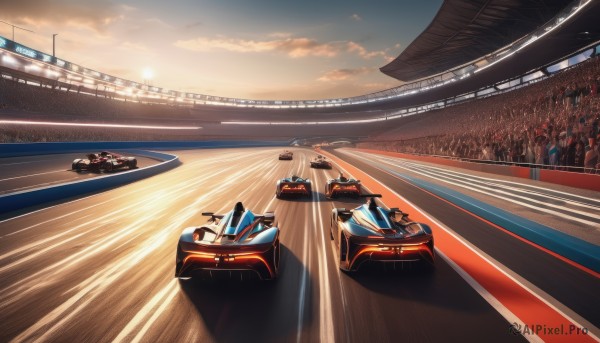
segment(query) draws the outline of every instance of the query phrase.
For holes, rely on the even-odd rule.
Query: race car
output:
[[[316,155],[318,156],[311,161],[310,162],[310,167],[313,168],[332,169],[332,165],[330,161],[328,161],[325,157],[321,155]]]
[[[276,197],[279,198],[286,195],[303,195],[310,198],[312,194],[312,187],[310,179],[304,179],[295,175],[290,178],[284,178],[277,181],[276,188]]]
[[[396,208],[387,209],[377,205],[376,198],[382,196],[378,194],[369,194],[370,199],[364,204],[352,210],[337,208],[332,210],[331,231],[331,239],[335,241],[337,259],[339,263],[339,268],[344,271],[356,271],[363,265],[370,263],[377,263],[392,264],[395,268],[399,262],[403,268],[405,263],[420,262],[431,268],[434,263],[434,240],[432,232],[428,225],[410,221],[407,214]]]
[[[350,179],[346,178],[341,172],[339,178],[328,180],[325,186],[325,196],[328,198],[335,198],[341,196],[346,196],[359,197],[361,194],[361,185],[360,180]]]
[[[119,169],[125,168],[132,169],[137,168],[137,159],[134,157],[123,156],[116,153],[105,151],[98,153],[92,153],[88,154],[86,159],[75,159],[72,163],[72,170],[79,172],[84,170],[100,172],[100,171],[109,172]]]
[[[275,216],[273,212],[268,212],[264,214],[255,214],[249,210],[245,209],[242,203],[238,202],[231,211],[224,214],[215,214],[211,212],[201,213],[210,218],[206,224],[184,229],[177,245],[175,276],[184,279],[195,277],[206,278],[225,278],[274,280],[278,276],[280,256],[279,228],[274,225]]]
[[[293,152],[286,150],[283,153],[279,154],[279,160],[292,160],[293,158]]]

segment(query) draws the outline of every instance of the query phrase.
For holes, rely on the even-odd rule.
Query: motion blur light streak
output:
[[[77,123],[55,122],[26,121],[11,120],[0,120],[0,124],[7,124],[30,125],[38,125],[61,126],[97,127],[120,128],[129,128],[148,129],[171,130],[193,130],[202,129],[202,127],[194,126],[159,126],[141,125],[119,124],[93,123]]]
[[[159,304],[168,304],[172,299],[171,294],[179,290],[177,279],[172,279],[165,287],[155,294],[153,298],[147,303],[144,306],[130,321],[113,341],[115,343],[128,341],[128,337],[137,326],[141,325],[144,321],[149,322],[146,318],[150,313],[160,313],[159,311],[155,311],[154,308]]]
[[[383,158],[384,162],[397,167],[443,182],[481,193],[485,192],[488,195],[510,202],[552,215],[558,216],[582,223],[594,227],[600,228],[600,223],[584,219],[555,211],[564,209],[563,206],[554,204],[550,201],[539,201],[527,196],[523,196],[503,190],[482,186],[477,186],[475,180],[467,178],[463,178],[464,180],[455,181],[439,176],[446,173],[437,170],[434,172],[426,171],[412,167],[416,165],[408,163],[409,167],[404,166],[399,164],[395,161]],[[574,213],[600,220],[600,216],[590,212],[585,212],[573,209],[568,211]],[[525,200],[533,203],[533,204],[513,199],[515,198]],[[375,160],[368,158],[371,162]],[[356,156],[355,154],[348,154]],[[544,208],[551,207],[551,209]],[[494,194],[497,193],[504,195]],[[512,198],[508,197],[509,194]]]

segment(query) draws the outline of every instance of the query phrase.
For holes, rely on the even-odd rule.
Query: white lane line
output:
[[[0,164],[0,166],[21,165],[20,164],[38,163],[41,162],[47,162],[47,160],[38,160],[34,161],[30,161],[18,162],[10,163]]]
[[[321,261],[319,267],[323,266],[323,271],[322,275],[325,279],[324,284],[320,291],[321,292],[325,291],[326,308],[327,312],[325,314],[325,332],[322,331],[321,336],[321,342],[334,342],[334,330],[331,307],[332,309],[332,303],[329,276],[329,265],[327,262],[325,239],[325,232],[323,226],[321,206],[317,206],[318,212],[318,221],[320,229],[321,243],[319,256]]]
[[[297,336],[297,343],[301,342],[301,337],[303,329],[304,316],[304,312],[306,297],[307,281],[308,273],[308,269],[310,265],[310,255],[308,255],[308,230],[304,229],[303,232],[304,234],[303,245],[302,264],[303,268],[301,276],[300,286],[299,290],[298,313]],[[305,207],[305,218],[308,218],[308,207]]]
[[[0,195],[10,195],[8,194],[35,188],[39,188],[57,184],[67,183],[71,181],[82,180],[78,177],[73,177],[71,178],[64,179],[43,183],[35,184],[17,188],[13,188],[3,191]]]
[[[36,176],[50,174],[55,173],[68,171],[64,169],[60,170],[52,171],[48,172],[40,173],[25,175],[14,177],[7,178],[3,179],[0,179],[0,182],[18,179]]]
[[[537,189],[543,192],[551,192],[568,196],[581,199],[588,201],[593,202],[600,204],[600,200],[571,193],[555,190],[548,189],[547,187],[543,187],[532,185],[525,184],[523,183],[505,180],[484,177],[473,175],[466,173],[461,173],[456,171],[452,171],[455,173],[464,175],[478,179],[485,180],[502,183],[513,184],[519,186]],[[372,156],[375,154],[370,154],[362,152],[357,152],[355,153],[363,154],[367,156]],[[406,161],[406,159],[390,157],[393,159],[402,161]],[[380,155],[377,155],[376,158],[387,158]],[[427,166],[432,168],[443,169],[437,167]],[[345,150],[344,153],[349,153],[349,151]],[[446,168],[442,170],[448,171]]]
[[[600,223],[595,222],[583,219],[542,207],[534,205],[495,194],[482,192],[475,188],[468,186],[458,184],[447,180],[441,179],[433,175],[426,174],[391,162],[383,162],[391,165],[428,177],[433,178],[442,182],[448,183],[477,192],[486,194],[486,195],[501,199],[512,203],[546,213],[569,220],[579,222],[594,227],[600,227]],[[524,199],[551,207],[560,208],[560,207],[550,204],[537,201],[529,198]],[[372,159],[364,158],[364,159],[375,163]],[[359,157],[359,156],[351,154],[355,157]],[[520,196],[514,196],[516,197],[525,198]]]
[[[483,185],[494,187],[497,188],[486,188],[482,186],[479,187],[499,192],[502,189],[512,190],[516,192],[527,194],[534,194],[546,199],[562,201],[570,205],[574,206],[587,208],[596,211],[600,210],[600,206],[573,200],[562,196],[557,196],[547,192],[534,191],[526,187],[526,185],[521,185],[522,187],[509,186],[501,183],[501,181],[495,182],[480,181],[476,178],[472,178],[467,174],[456,173],[433,167],[407,162],[403,162],[402,164],[425,172],[446,175],[448,179],[463,180],[470,184]],[[381,159],[395,162],[397,162],[391,159]]]
[[[487,302],[503,317],[511,324],[516,323],[520,325],[520,327],[524,327],[528,325],[519,318],[507,308],[472,277],[453,261],[442,252],[436,248],[436,254],[440,257],[460,276]],[[545,342],[533,332],[529,335],[521,335],[530,342]]]
[[[313,218],[313,231],[315,235],[321,235],[321,244],[317,248],[318,271],[319,279],[319,296],[320,342],[334,342],[334,337],[333,324],[331,308],[332,308],[331,297],[329,286],[329,281],[328,264],[326,260],[324,238],[324,232],[321,219],[320,200],[317,196],[312,202]],[[313,170],[313,177],[316,181],[317,179],[315,170]]]
[[[162,302],[162,304],[169,304],[178,292],[179,288],[177,284],[178,280],[174,278],[147,303],[129,322],[121,331],[113,341],[115,343],[126,341],[129,341],[127,337],[131,335],[132,331],[142,323],[150,313],[163,312],[161,311],[153,311],[154,308]],[[142,328],[138,333],[133,340],[137,339],[140,334],[145,333],[148,328],[144,329]],[[148,320],[144,326],[145,328],[148,323],[154,323]]]
[[[134,343],[140,342],[145,334],[154,323],[159,316],[163,314],[172,301],[178,293],[178,288],[172,290],[165,300],[161,305],[152,315],[135,337],[132,341]]]
[[[470,180],[463,181],[458,179],[439,177],[433,172],[417,168],[413,169],[410,167],[405,167],[401,165],[389,162],[383,162],[392,165],[424,176],[428,176],[431,178],[463,188],[469,189],[479,193],[499,197],[505,200],[505,198],[488,193],[491,192],[512,196],[512,199],[516,198],[532,202],[544,206],[578,214],[596,219],[600,219],[600,215],[596,215],[592,213],[578,210],[538,200],[528,197],[519,195],[490,187],[482,186],[475,184]],[[519,191],[524,193],[531,194],[531,192],[523,191]],[[455,179],[455,182],[450,181]],[[548,198],[550,197],[544,196]]]

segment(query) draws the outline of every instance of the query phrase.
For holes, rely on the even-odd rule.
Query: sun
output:
[[[152,69],[150,68],[144,68],[142,72],[142,76],[144,80],[150,80],[154,77],[154,73]]]

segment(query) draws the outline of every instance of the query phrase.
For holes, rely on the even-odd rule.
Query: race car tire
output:
[[[332,216],[330,228],[329,232],[330,234],[330,240],[334,240],[333,230],[334,226],[334,223],[336,219],[332,218],[334,217]]]
[[[113,170],[113,164],[110,162],[105,162],[103,166],[104,171],[107,172],[112,172]]]
[[[128,168],[131,169],[136,169],[137,167],[137,161],[136,159],[132,159],[128,161]]]

